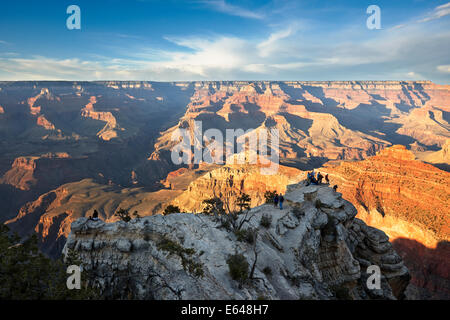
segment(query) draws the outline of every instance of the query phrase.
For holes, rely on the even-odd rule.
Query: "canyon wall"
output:
[[[191,182],[188,187],[187,190],[170,202],[177,206],[185,212],[201,212],[205,205],[202,201],[217,197],[226,203],[228,211],[238,210],[236,203],[237,198],[243,193],[249,194],[251,200],[251,208],[265,203],[264,193],[267,191],[275,191],[278,193],[285,193],[287,185],[300,181],[303,177],[303,173],[298,169],[280,166],[276,174],[270,175],[265,175],[261,173],[261,167],[256,165],[227,165],[211,171]]]
[[[319,169],[323,174],[328,173],[331,185],[337,185],[344,198],[354,203],[358,210],[358,217],[370,225],[386,232],[397,250],[403,257],[411,270],[412,284],[427,289],[418,295],[424,298],[448,298],[450,293],[450,248],[448,244],[450,239],[450,192],[448,187],[450,183],[450,173],[438,169],[431,165],[415,160],[414,154],[403,146],[395,146],[384,150],[375,156],[359,162],[345,162],[338,166],[332,166]]]

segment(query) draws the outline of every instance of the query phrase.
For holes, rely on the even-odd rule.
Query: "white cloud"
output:
[[[440,72],[446,73],[450,73],[450,65],[439,65],[438,67],[437,65],[437,70]]]
[[[259,54],[263,57],[266,57],[272,54],[276,51],[282,47],[276,45],[279,44],[280,40],[285,39],[292,35],[294,32],[294,28],[292,27],[288,27],[287,29],[283,29],[273,33],[271,33],[268,39],[258,44],[258,49],[260,50]]]
[[[437,7],[430,13],[424,18],[418,21],[419,22],[427,22],[433,20],[439,19],[448,15],[450,15],[450,2],[446,3]]]
[[[260,13],[250,10],[234,5],[228,3],[224,0],[212,0],[208,1],[200,1],[200,2],[205,4],[217,11],[231,15],[254,19],[263,19],[264,15]]]
[[[126,58],[116,59],[98,56],[87,59],[58,59],[40,56],[26,57],[0,55],[0,80],[60,80],[154,80],[163,81],[186,80],[244,80],[285,79],[300,80],[365,79],[405,79],[418,78],[450,83],[450,71],[450,31],[426,28],[421,24],[405,25],[400,28],[371,33],[368,38],[365,28],[355,28],[349,31],[337,30],[321,34],[320,39],[316,40],[316,35],[298,32],[298,25],[288,23],[283,27],[279,26],[275,29],[261,30],[267,37],[260,39],[247,39],[242,37],[217,35],[213,37],[167,37],[165,38],[180,47],[173,50],[162,50],[143,46],[129,50]]]

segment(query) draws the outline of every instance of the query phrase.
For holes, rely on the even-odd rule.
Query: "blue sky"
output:
[[[0,14],[0,80],[148,80],[161,81],[194,80],[429,80],[444,84],[450,84],[450,2],[429,0],[351,1],[324,0],[270,1],[194,0],[190,1],[168,0],[42,1],[16,1],[2,2]],[[66,26],[67,7],[74,4],[81,8],[81,30],[68,30]],[[370,30],[366,27],[367,7],[374,4],[381,8],[381,29]]]

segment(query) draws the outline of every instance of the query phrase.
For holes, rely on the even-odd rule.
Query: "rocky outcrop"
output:
[[[450,138],[447,138],[445,143],[443,144],[441,149],[437,151],[432,152],[434,151],[422,152],[418,153],[419,158],[424,161],[430,163],[436,164],[436,167],[438,167],[449,172],[450,172]]]
[[[357,213],[355,207],[327,186],[307,186],[301,183],[289,186],[286,195],[285,208],[281,210],[268,204],[254,208],[247,214],[240,215],[237,221],[245,220],[240,231],[236,232],[220,223],[221,217],[190,214],[157,215],[132,220],[128,223],[121,221],[115,223],[95,222],[82,217],[71,224],[71,232],[63,251],[66,256],[72,250],[78,253],[83,263],[83,270],[91,275],[93,283],[99,287],[104,297],[112,298],[161,299],[387,299],[402,298],[409,279],[409,274],[401,259],[392,248],[385,233],[369,226],[355,217]],[[228,265],[235,266],[229,258],[236,254],[241,254],[247,263],[241,271],[246,277],[232,279]],[[377,265],[381,271],[381,286],[372,290],[367,287],[367,267],[371,265]],[[239,238],[242,233],[253,232],[252,241]],[[260,222],[268,217],[271,224]]]
[[[60,256],[67,237],[70,231],[70,224],[78,218],[92,215],[94,209],[98,211],[101,218],[107,221],[115,221],[119,218],[113,214],[120,208],[133,212],[137,211],[142,216],[150,215],[161,211],[162,203],[168,202],[178,195],[181,191],[173,190],[162,190],[154,192],[146,192],[137,188],[122,188],[118,186],[98,184],[90,178],[76,182],[65,184],[40,196],[35,200],[27,203],[21,207],[17,216],[5,222],[12,230],[25,237],[32,233],[37,233],[41,250],[48,255],[55,258]]]
[[[116,131],[121,128],[117,124],[116,119],[111,112],[107,111],[108,112],[96,111],[94,109],[94,104],[98,102],[95,96],[91,96],[90,101],[81,111],[81,117],[91,118],[95,120],[106,122],[105,126],[97,134],[97,136],[102,139],[107,141],[118,136]]]
[[[41,106],[35,106],[36,101],[40,99],[53,100],[55,99],[54,95],[50,92],[48,88],[42,88],[40,92],[40,93],[33,97],[31,97],[27,99],[27,103],[29,107],[29,111],[31,115],[38,115],[41,111]],[[57,96],[56,99],[60,99]]]
[[[82,158],[74,159],[64,152],[58,152],[54,153],[50,152],[39,156],[33,156],[19,157],[14,160],[10,168],[0,179],[0,183],[11,185],[21,190],[28,190],[37,189],[37,191],[45,190],[46,187],[55,188],[60,184],[69,181],[79,180],[87,175],[85,166],[86,158]]]
[[[44,115],[39,115],[37,119],[37,125],[42,127],[47,130],[55,130],[55,126],[49,121],[46,119]]]
[[[3,177],[0,177],[0,183],[9,184],[21,190],[29,190],[32,186],[36,184],[36,179],[34,176],[34,172],[36,168],[36,161],[39,157],[18,157],[12,162],[11,169],[6,172]]]

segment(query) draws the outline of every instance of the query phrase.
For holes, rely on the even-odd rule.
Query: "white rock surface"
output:
[[[63,254],[67,255],[69,249],[76,250],[83,262],[84,270],[92,275],[94,284],[100,287],[105,297],[113,298],[162,299],[330,299],[336,298],[361,299],[378,298],[393,299],[401,297],[409,281],[408,271],[382,231],[366,226],[364,222],[355,218],[356,210],[352,204],[342,199],[341,194],[324,185],[306,187],[302,183],[289,186],[285,196],[285,208],[281,210],[267,204],[252,209],[248,215],[252,217],[241,229],[258,228],[256,245],[238,241],[234,232],[226,230],[213,216],[185,214],[158,215],[135,219],[127,223],[121,221],[114,223],[94,222],[82,217],[73,223]],[[232,254],[241,253],[247,258],[250,270],[255,260],[255,249],[258,254],[253,279],[249,279],[241,285],[230,277],[227,259]],[[365,284],[368,276],[364,270],[371,264],[379,265],[382,272],[382,286],[380,290],[368,290]],[[177,244],[178,248],[193,249],[193,254],[170,252],[160,248],[161,241],[168,239]],[[261,227],[260,222],[263,215],[273,216],[270,228]],[[195,276],[194,271],[188,269],[196,263],[200,264],[203,272],[203,277]],[[263,273],[270,269],[272,274]]]

